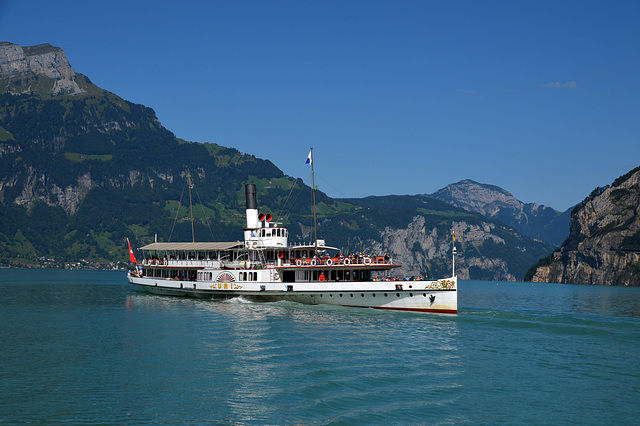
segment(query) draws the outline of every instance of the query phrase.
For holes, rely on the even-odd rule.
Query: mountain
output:
[[[563,245],[551,255],[541,260],[528,271],[525,280],[535,282],[546,282],[634,286],[640,286],[640,166],[617,179],[609,187],[597,188],[579,205],[574,209],[571,215],[570,235]]]
[[[456,261],[456,273],[460,279],[521,281],[526,271],[532,263],[552,250],[552,246],[546,243],[533,240],[501,222],[486,218],[476,213],[464,210],[425,195],[405,196],[392,195],[340,200],[361,207],[350,220],[361,220],[355,224],[340,216],[328,219],[329,223],[341,221],[357,228],[357,223],[369,221],[370,234],[363,234],[367,249],[376,252],[391,251],[394,259],[405,266],[403,272],[409,275],[418,275],[424,271],[430,276],[443,276],[451,271],[451,261],[452,231],[455,235],[458,254]]]
[[[161,125],[152,108],[132,103],[94,85],[89,78],[73,70],[62,50],[47,44],[29,47],[0,42],[0,266],[126,268],[127,262],[126,237],[135,248],[153,241],[192,240],[187,203],[187,173],[192,181],[196,240],[240,241],[244,224],[244,183],[256,183],[260,208],[289,228],[291,241],[312,241],[312,190],[300,180],[285,175],[271,162],[219,145],[183,141]],[[553,250],[550,245],[535,241],[499,222],[425,196],[401,197],[368,197],[364,199],[334,200],[317,191],[318,236],[348,252],[388,252],[404,265],[399,274],[442,276],[451,270],[451,230],[455,231],[459,253],[456,269],[461,279],[521,280],[529,266]]]
[[[75,73],[62,49],[46,44],[27,47],[23,47],[7,42],[0,42],[0,74],[2,81],[0,85],[0,93],[22,94],[29,93],[39,93],[45,95],[57,95],[66,94],[75,95],[88,92],[90,83],[86,77]]]
[[[430,196],[466,210],[476,212],[488,218],[499,220],[532,238],[537,239],[556,245],[560,245],[568,235],[569,225],[570,209],[563,213],[546,206],[533,203],[524,203],[518,200],[509,192],[499,187],[480,183],[470,180],[462,180],[437,191]]]

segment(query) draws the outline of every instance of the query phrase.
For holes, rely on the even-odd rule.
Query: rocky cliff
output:
[[[452,252],[453,244],[451,231],[455,232],[457,239],[455,244],[458,251],[456,259],[456,275],[463,280],[475,279],[505,281],[515,281],[522,278],[521,272],[513,270],[513,265],[510,266],[507,260],[491,251],[482,253],[476,249],[487,241],[507,247],[507,242],[496,233],[496,224],[485,222],[478,224],[462,221],[452,221],[450,231],[436,226],[428,227],[423,216],[416,216],[406,228],[398,229],[387,227],[382,231],[380,240],[371,240],[366,246],[366,251],[377,253],[388,251],[395,262],[404,266],[396,272],[399,276],[415,276],[427,274],[434,278],[450,275],[452,268]]]
[[[466,210],[479,213],[488,218],[499,220],[517,229],[524,234],[532,238],[536,238],[555,245],[560,245],[568,235],[569,227],[569,215],[561,213],[549,207],[532,203],[524,203],[515,198],[511,193],[499,187],[492,185],[483,184],[470,180],[462,180],[437,191],[430,196]]]
[[[84,79],[73,70],[62,49],[46,44],[24,47],[8,42],[0,42],[0,93],[8,92],[14,94],[45,93],[55,95],[69,94],[74,95],[84,93],[86,88],[80,87],[85,85]]]
[[[617,179],[611,186],[596,189],[592,194],[573,210],[571,217],[570,236],[563,245],[550,256],[537,263],[526,275],[527,281],[540,282],[634,286],[640,286],[640,167]]]

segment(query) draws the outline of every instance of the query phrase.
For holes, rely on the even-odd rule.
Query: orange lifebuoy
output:
[[[281,250],[279,253],[279,257],[281,260],[284,256],[284,254]]]

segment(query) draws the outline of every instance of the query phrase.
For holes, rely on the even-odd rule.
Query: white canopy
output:
[[[141,247],[140,250],[159,251],[212,251],[225,250],[242,247],[245,243],[237,241],[238,242],[167,242],[157,242]]]

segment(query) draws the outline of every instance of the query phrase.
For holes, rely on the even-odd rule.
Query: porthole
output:
[[[333,297],[332,293],[331,295],[330,293],[330,297]]]
[[[364,297],[364,293],[363,294],[362,292],[361,297]]]
[[[371,296],[376,297],[376,294],[374,293],[371,294],[373,295]]]
[[[388,294],[386,293],[383,294],[385,295],[383,296],[388,297]]]
[[[414,294],[410,293],[410,297],[413,297],[413,295]]]
[[[396,293],[397,297],[400,297],[400,293]]]
[[[426,297],[426,293],[423,293],[423,297]]]
[[[340,297],[343,297],[343,294],[340,294]]]
[[[351,292],[350,297],[353,297],[353,294]]]

